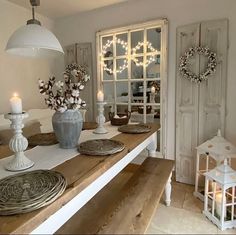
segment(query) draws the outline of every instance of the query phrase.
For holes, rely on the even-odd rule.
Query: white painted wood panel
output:
[[[177,69],[176,76],[177,82],[176,99],[176,180],[181,182],[188,183],[193,183],[194,162],[195,148],[193,148],[197,145],[198,131],[198,85],[187,80],[181,77],[178,70],[178,65],[179,59],[189,47],[199,45],[199,34],[200,24],[191,24],[193,25],[182,26],[177,29]],[[193,60],[194,68],[193,66],[193,71],[198,72],[199,68],[199,56],[195,56]]]
[[[94,116],[94,99],[93,95],[95,94],[93,86],[93,82],[92,65],[92,44],[90,43],[76,43],[76,60],[79,65],[81,65],[85,66],[91,78],[86,85],[85,88],[81,94],[81,98],[85,100],[86,102],[86,111],[87,109],[86,116],[86,121],[92,121]]]
[[[227,68],[228,26],[228,21],[224,19],[220,20],[208,21],[180,27],[177,30],[177,48],[176,97],[176,180],[185,183],[194,184],[195,172],[195,164],[196,152],[195,148],[206,140],[213,137],[219,128],[224,134],[225,124],[225,104],[226,90]],[[216,73],[208,78],[208,80],[203,82],[199,85],[191,82],[181,77],[178,70],[178,62],[180,57],[189,47],[201,45],[202,47],[207,46],[213,51],[217,53],[218,64]],[[207,63],[207,57],[195,55],[191,60],[192,65],[191,70],[197,74],[198,74],[204,71]]]
[[[228,36],[227,34],[228,30],[228,22],[225,18],[225,20],[218,20],[202,22],[201,25],[201,45],[207,45],[211,50],[216,52],[218,61],[216,73],[211,76],[206,82],[201,83],[199,99],[199,108],[200,112],[199,121],[199,142],[200,144],[216,135],[218,129],[221,129],[221,133],[224,134],[225,126],[225,121],[226,89],[227,67],[227,58]],[[206,58],[201,58],[201,71],[206,66],[207,60]]]
[[[65,66],[69,65],[69,64],[77,62],[76,59],[76,44],[74,44],[64,47],[65,59]]]
[[[92,60],[92,44],[90,43],[78,43],[70,45],[69,45],[64,48],[65,54],[65,65],[67,65],[73,63],[77,63],[77,64],[85,66],[89,75],[90,75],[91,79],[86,85],[84,90],[81,93],[81,98],[86,101],[86,111],[87,109],[86,116],[86,121],[91,121],[93,120],[94,112],[94,101],[93,96],[94,92],[93,87]]]

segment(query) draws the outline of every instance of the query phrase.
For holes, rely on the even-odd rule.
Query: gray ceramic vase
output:
[[[57,112],[56,111],[52,117],[52,123],[55,134],[61,148],[67,149],[74,148],[78,145],[78,141],[81,133],[83,124],[83,120],[82,115],[79,110],[67,110],[63,113]]]

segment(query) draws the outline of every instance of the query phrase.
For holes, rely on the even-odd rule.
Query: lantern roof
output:
[[[209,171],[204,174],[206,177],[210,178],[219,183],[223,185],[228,184],[236,184],[236,171],[231,168],[227,163],[227,159],[225,159],[224,162],[224,164],[222,164],[213,169]]]
[[[224,160],[226,158],[232,157],[236,157],[236,147],[231,143],[227,140],[221,136],[221,133],[219,129],[217,135],[212,138],[213,139],[208,140],[200,145],[201,146],[196,147],[196,149],[209,154],[211,156],[217,160],[220,158],[220,160]]]

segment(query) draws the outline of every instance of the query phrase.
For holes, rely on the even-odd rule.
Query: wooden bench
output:
[[[92,199],[82,208],[64,225],[56,232],[59,234],[129,234],[141,234],[145,232],[151,220],[153,214],[158,205],[164,189],[166,193],[166,204],[170,206],[171,180],[171,175],[175,161],[155,158],[147,158],[141,166],[132,164],[130,164],[116,177]]]

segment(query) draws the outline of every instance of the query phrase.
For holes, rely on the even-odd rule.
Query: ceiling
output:
[[[40,2],[40,6],[36,8],[36,13],[46,16],[52,19],[60,18],[63,17],[76,14],[77,13],[91,10],[122,2],[129,1],[127,0],[41,0]],[[31,6],[29,0],[8,0],[8,1],[18,5],[26,8],[31,9]]]

